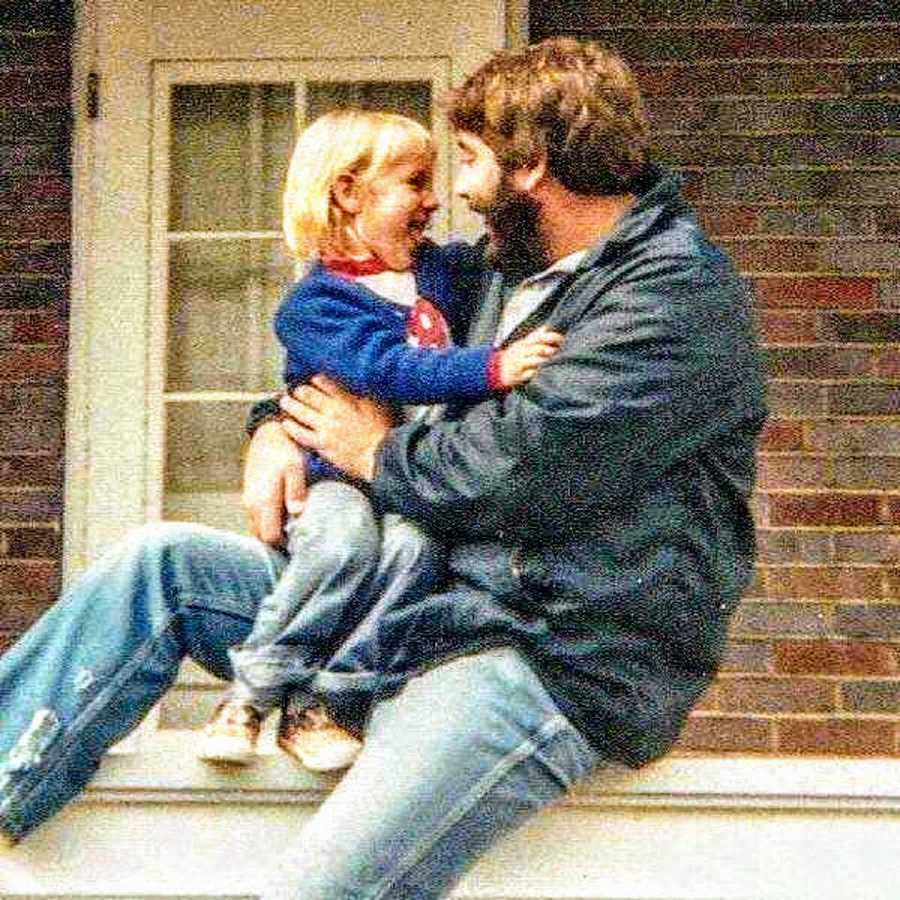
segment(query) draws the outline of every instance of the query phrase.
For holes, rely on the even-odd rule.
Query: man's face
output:
[[[488,257],[490,263],[499,270],[516,277],[522,277],[545,269],[548,263],[538,224],[539,206],[529,195],[516,189],[508,174],[503,171],[493,150],[478,135],[460,131],[457,135],[458,161],[456,191],[468,204],[473,211],[483,215],[489,236]]]

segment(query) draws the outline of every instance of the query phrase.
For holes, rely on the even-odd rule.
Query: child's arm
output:
[[[406,323],[378,301],[360,302],[358,291],[323,280],[305,292],[302,302],[287,302],[276,317],[276,329],[291,363],[287,373],[289,381],[301,381],[316,373],[326,374],[340,382],[352,392],[390,403],[409,404],[455,402],[474,402],[526,380],[525,370],[536,366],[537,345],[526,354],[512,347],[501,350],[486,346],[437,350],[412,347],[406,342]]]

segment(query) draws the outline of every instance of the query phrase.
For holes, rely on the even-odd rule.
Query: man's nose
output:
[[[433,211],[437,209],[439,205],[439,202],[433,189],[429,189],[422,198],[422,206],[428,210]]]

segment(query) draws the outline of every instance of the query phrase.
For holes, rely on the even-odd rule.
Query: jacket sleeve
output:
[[[441,403],[455,401],[477,401],[490,395],[493,389],[491,358],[497,352],[488,346],[439,350],[414,348],[407,343],[403,323],[398,321],[395,327],[376,312],[362,310],[337,297],[330,297],[327,302],[299,308],[292,305],[284,306],[276,318],[276,330],[288,353],[304,360],[309,371],[324,373],[339,381],[353,393],[391,403],[408,404]]]
[[[470,409],[461,419],[428,425],[417,423],[394,430],[379,450],[372,495],[380,509],[402,513],[431,529],[471,538],[508,538],[526,542],[554,540],[605,513],[618,513],[633,503],[672,467],[758,414],[761,407],[755,354],[743,288],[730,270],[659,260],[638,280],[594,293],[572,321],[562,321],[568,298],[559,304],[549,323],[566,333],[563,347],[526,386]]]

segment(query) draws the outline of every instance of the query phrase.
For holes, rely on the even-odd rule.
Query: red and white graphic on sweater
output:
[[[426,349],[444,349],[451,344],[449,329],[443,315],[437,307],[426,299],[419,297],[408,312],[406,325],[407,341],[411,346]]]

